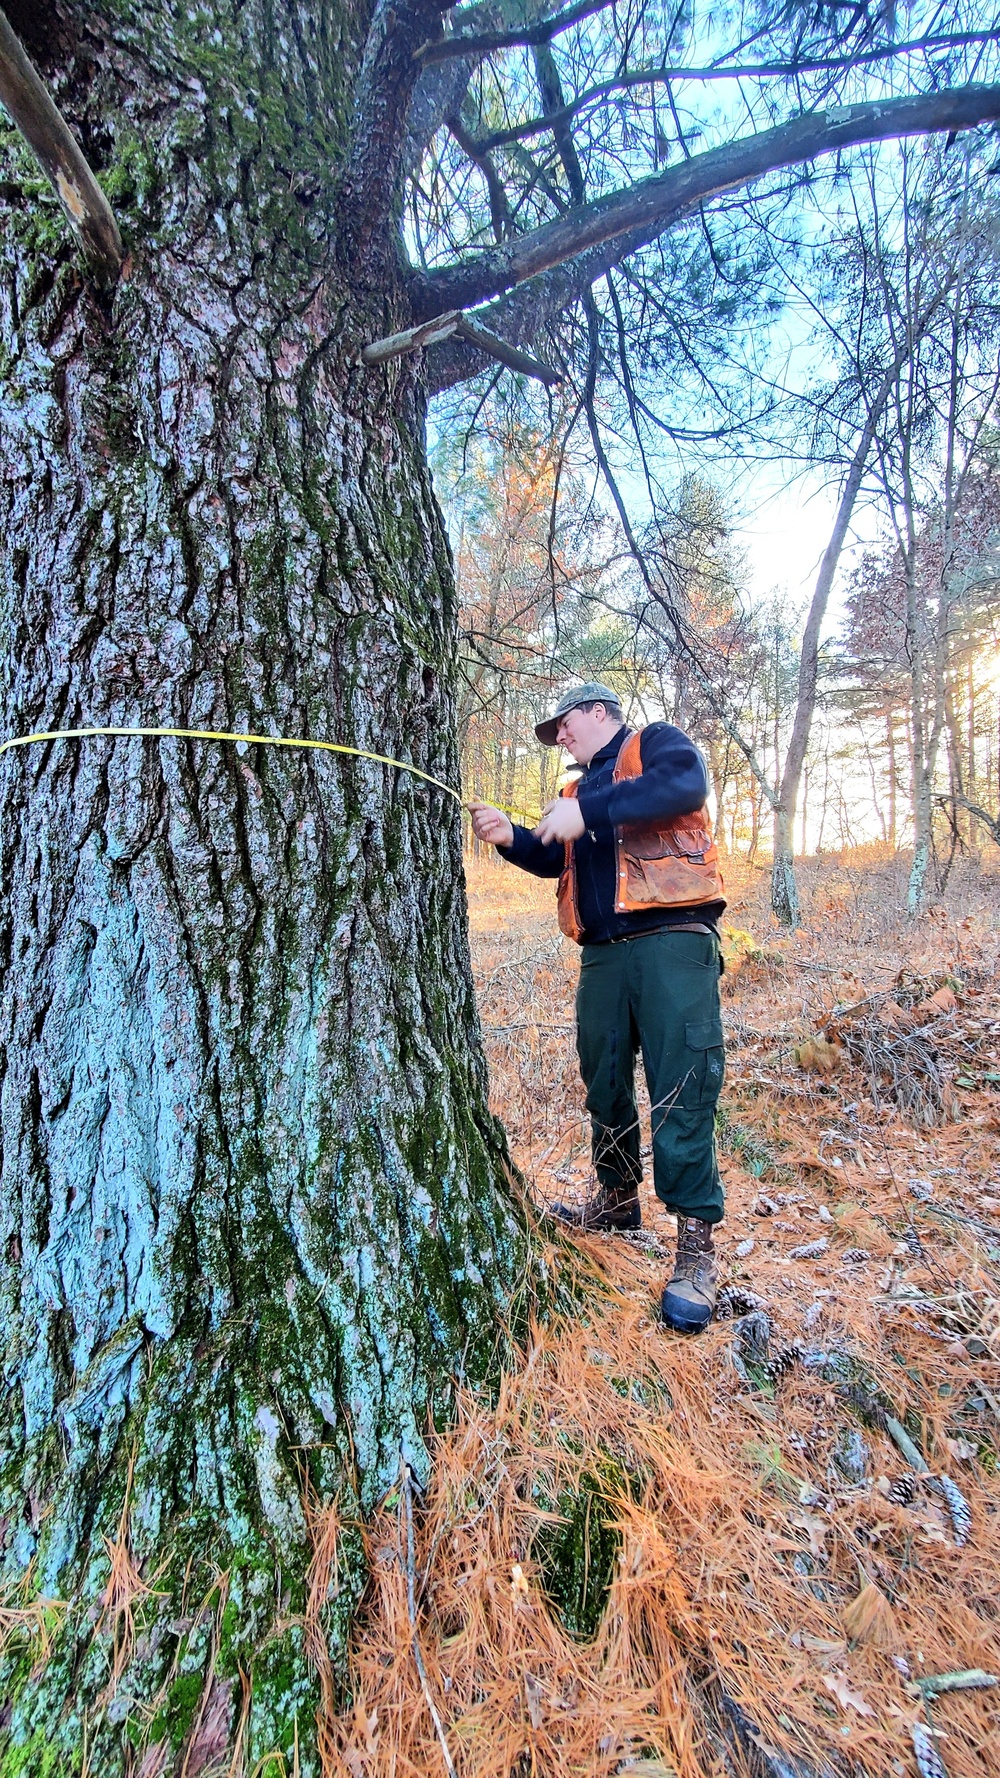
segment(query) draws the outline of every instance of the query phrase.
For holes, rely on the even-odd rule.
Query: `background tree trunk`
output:
[[[907,885],[907,912],[912,917],[919,913],[924,903],[927,872],[931,861],[933,841],[933,763],[929,757],[926,703],[927,692],[926,675],[926,606],[922,588],[918,589],[914,545],[905,562],[906,584],[905,601],[907,645],[911,694],[910,726],[913,786],[912,799],[914,838],[913,855]]]
[[[890,705],[887,714],[887,741],[889,760],[889,818],[888,841],[891,850],[895,852],[897,848],[897,790],[898,786],[895,721],[895,709]]]
[[[830,539],[823,556],[808,613],[801,646],[795,715],[783,770],[776,749],[775,780],[779,787],[774,812],[774,840],[772,874],[772,910],[780,923],[794,928],[799,922],[800,907],[794,865],[794,825],[799,789],[816,705],[820,635],[830,595],[876,432],[900,371],[912,347],[909,340],[883,375],[875,394],[866,397],[866,419],[849,466]],[[921,316],[918,326],[926,326],[926,316]]]
[[[0,1432],[4,1579],[65,1603],[51,1660],[37,1673],[35,1646],[8,1644],[0,1687],[11,1708],[3,1736],[31,1770],[50,1758],[67,1773],[85,1740],[102,1775],[137,1770],[148,1743],[153,1770],[197,1772],[241,1733],[249,1767],[275,1746],[313,1773],[319,1684],[304,1647],[310,1508],[336,1498],[344,1520],[426,1461],[424,1434],[457,1373],[483,1373],[513,1312],[527,1253],[501,1131],[488,1114],[467,946],[458,807],[443,794],[382,766],[310,754],[185,742],[98,739],[13,751],[0,762],[0,1305],[7,1337]],[[351,9],[267,6],[170,11],[136,0],[108,23],[79,7],[31,45],[75,122],[113,196],[133,259],[112,298],[87,287],[57,212],[30,207],[3,240],[2,728],[5,735],[88,724],[164,724],[334,739],[409,760],[456,784],[452,567],[423,457],[412,360],[373,373],[357,368],[357,348],[399,319],[392,268],[337,267],[335,180],[364,22]],[[315,1602],[335,1664],[363,1578],[357,1534],[342,1540],[336,1585]],[[109,1547],[131,1564],[136,1642],[109,1586]],[[17,137],[0,137],[6,191],[34,177]]]

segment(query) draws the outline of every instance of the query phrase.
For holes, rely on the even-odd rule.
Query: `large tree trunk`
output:
[[[240,1736],[248,1770],[273,1747],[315,1772],[318,1681],[304,1649],[311,1508],[337,1497],[345,1521],[426,1460],[424,1434],[456,1374],[486,1369],[525,1265],[523,1220],[508,1188],[502,1134],[488,1114],[467,948],[458,807],[449,796],[379,765],[301,752],[188,742],[96,739],[15,750],[0,760],[0,1236],[5,1387],[0,1422],[3,1576],[33,1598],[59,1599],[47,1663],[31,1638],[6,1644],[0,1735],[30,1770],[72,1770],[85,1742],[93,1773],[199,1771]],[[399,322],[392,268],[361,282],[338,256],[333,185],[364,20],[339,7],[245,5],[192,12],[134,1],[102,20],[80,4],[56,37],[31,43],[65,105],[97,81],[78,124],[93,157],[102,144],[132,263],[112,297],[87,287],[53,210],[3,229],[2,730],[7,735],[90,724],[157,724],[328,738],[409,760],[454,784],[453,575],[424,460],[412,360],[374,373],[357,368],[358,346]],[[356,1534],[342,1542],[336,1586],[315,1600],[335,1666],[363,1577]],[[35,177],[11,132],[0,140],[7,199]]]

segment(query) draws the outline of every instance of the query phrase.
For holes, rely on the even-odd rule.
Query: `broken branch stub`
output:
[[[490,331],[461,315],[455,332],[471,345],[520,373],[534,377],[547,385],[559,384],[563,379],[562,372],[531,357]]]
[[[99,277],[112,282],[117,276],[125,254],[114,215],[89,166],[76,139],[28,57],[4,12],[0,9],[0,99],[18,130],[32,149],[53,186],[64,211],[90,263]]]
[[[562,381],[562,373],[554,367],[542,363],[478,324],[471,321],[459,310],[451,310],[395,334],[370,343],[361,349],[360,360],[365,366],[372,367],[457,337],[515,371],[551,385]]]
[[[461,315],[459,310],[453,310],[441,314],[423,323],[370,343],[363,348],[360,354],[361,362],[368,367],[374,367],[397,357],[406,355],[451,338],[457,330]]]

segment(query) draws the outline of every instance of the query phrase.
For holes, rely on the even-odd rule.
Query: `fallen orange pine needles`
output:
[[[869,1096],[863,1075],[844,1064],[830,1076],[788,1069],[796,1029],[825,1029],[834,1006],[860,982],[891,985],[906,965],[916,983],[952,970],[948,930],[888,926],[886,885],[870,872],[849,899],[828,882],[823,917],[784,945],[782,971],[742,971],[726,1004],[729,1050],[722,1157],[730,1203],[722,1244],[728,1282],[763,1298],[780,1363],[736,1370],[733,1325],[721,1320],[693,1342],[666,1333],[655,1315],[672,1223],[644,1192],[648,1247],[605,1236],[551,1249],[555,1263],[587,1266],[577,1310],[535,1328],[521,1360],[498,1381],[495,1397],[460,1391],[454,1428],[436,1438],[430,1487],[413,1512],[415,1625],[407,1612],[407,1528],[399,1496],[366,1530],[372,1578],[350,1658],[351,1705],[330,1721],[326,1773],[351,1778],[437,1778],[447,1767],[425,1692],[429,1690],[459,1778],[608,1778],[619,1769],[716,1778],[774,1750],[823,1770],[882,1776],[913,1769],[911,1677],[963,1668],[1000,1672],[1000,1556],[995,1469],[1000,1443],[1000,1236],[996,1093],[969,1091],[960,1120],[926,1133]],[[550,886],[485,867],[473,885],[472,917],[485,1030],[496,1096],[519,1165],[540,1200],[587,1186],[590,1156],[573,1046],[574,951],[554,937]],[[935,1700],[950,1778],[983,1778],[983,1749],[1000,1742],[1000,1687]],[[908,1472],[891,1438],[859,1416],[880,1389],[917,1438],[932,1470],[957,1483],[972,1512],[971,1539],[960,1548],[944,1497]],[[962,932],[963,952],[987,972],[995,964],[997,919],[989,908]],[[576,1531],[580,1571],[602,1592],[591,1635],[571,1633],[580,1602],[568,1553]],[[733,919],[754,932],[767,927],[751,883]],[[977,1015],[984,1030],[1000,1016],[995,990],[981,988]],[[844,1378],[795,1354],[844,1354]],[[829,1246],[814,1258],[790,1258],[825,1235]],[[414,1659],[414,1627],[427,1685]]]

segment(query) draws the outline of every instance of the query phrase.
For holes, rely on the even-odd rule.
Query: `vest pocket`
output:
[[[705,859],[713,844],[712,834],[702,825],[684,828],[673,822],[663,827],[628,826],[621,830],[623,846],[635,859],[648,860],[676,859],[697,865],[704,865]]]
[[[668,907],[701,904],[718,897],[721,892],[716,874],[703,863],[696,864],[668,855],[651,858],[638,858],[630,849],[630,842],[625,841],[621,847],[625,868],[625,906],[638,909],[648,906]]]

